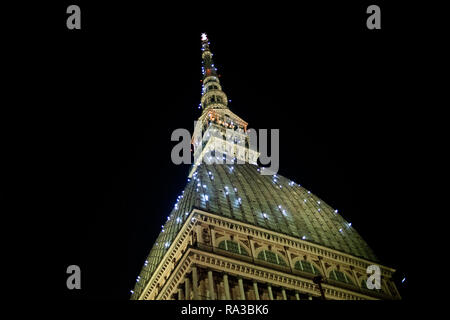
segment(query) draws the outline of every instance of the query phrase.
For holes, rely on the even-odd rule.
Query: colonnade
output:
[[[176,300],[306,300],[312,300],[313,296],[291,289],[273,285],[269,283],[264,283],[254,280],[245,279],[241,277],[233,275],[229,273],[214,271],[194,265],[186,275],[183,282],[179,286],[177,291],[172,298]]]

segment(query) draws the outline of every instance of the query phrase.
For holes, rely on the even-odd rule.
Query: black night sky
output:
[[[421,136],[416,130],[417,118],[409,104],[422,98],[418,94],[417,67],[411,68],[420,49],[405,26],[393,21],[401,9],[385,6],[382,30],[371,32],[365,26],[367,4],[302,4],[298,7],[258,5],[249,8],[224,6],[221,10],[204,5],[169,8],[123,4],[95,5],[75,0],[82,7],[82,31],[73,33],[65,29],[65,3],[52,8],[53,19],[47,20],[40,36],[30,42],[39,45],[29,63],[36,72],[31,80],[43,86],[38,95],[47,102],[39,106],[39,115],[45,119],[41,128],[45,135],[42,148],[43,171],[51,200],[51,239],[49,247],[52,257],[48,262],[60,297],[83,299],[127,299],[147,255],[178,195],[184,189],[189,167],[171,164],[170,153],[175,143],[170,140],[171,132],[179,127],[191,130],[200,113],[198,107],[201,90],[201,32],[208,34],[224,91],[232,101],[229,107],[253,128],[280,129],[280,173],[310,190],[340,212],[366,240],[384,264],[397,269],[396,282],[404,299],[409,299],[415,278],[411,243],[415,233],[406,222],[419,211],[414,201],[416,177],[411,174],[411,163]],[[80,265],[83,274],[81,291],[68,291],[65,286],[66,267],[71,264]],[[421,36],[419,30],[414,30],[416,38]]]

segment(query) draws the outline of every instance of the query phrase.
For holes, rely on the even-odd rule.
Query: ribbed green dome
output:
[[[147,281],[157,266],[193,208],[197,208],[203,210],[274,231],[292,236],[373,261],[378,261],[372,250],[356,231],[332,208],[320,199],[301,186],[286,178],[278,175],[261,175],[258,166],[247,164],[225,165],[207,165],[201,164],[190,180],[176,204],[155,243],[146,262],[146,266],[141,274],[142,281],[137,285],[136,290]]]

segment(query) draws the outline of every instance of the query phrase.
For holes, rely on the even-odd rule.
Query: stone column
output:
[[[178,291],[178,300],[184,300],[183,296],[183,292],[182,288],[179,288]]]
[[[205,296],[207,300],[208,299],[209,299],[208,291],[206,287],[206,277],[201,276],[203,275],[202,272],[199,272],[199,297],[200,299],[204,299]]]
[[[216,233],[213,226],[210,226],[211,243],[211,244],[213,248],[213,252],[214,250],[214,249],[216,246],[215,235]]]
[[[269,283],[267,287],[268,289],[269,299],[272,300],[274,300],[272,290],[272,288],[270,284]]]
[[[186,300],[190,300],[190,281],[188,275],[186,275],[185,282],[185,298]]]
[[[211,301],[216,299],[214,289],[213,274],[211,270],[208,271],[208,275],[209,293]]]
[[[238,282],[240,294],[240,300],[245,300],[245,294],[243,285],[243,281],[241,277],[240,279],[239,277]]]
[[[286,292],[284,288],[282,288],[282,294],[283,300],[287,300],[287,297]]]
[[[226,300],[231,300],[229,284],[228,279],[228,275],[226,274],[224,274],[223,279],[224,279],[224,283],[225,295]]]
[[[256,259],[255,252],[254,244],[253,242],[253,238],[250,236],[248,237],[250,249],[251,251],[250,256],[251,254],[252,259]]]
[[[294,270],[294,265],[292,261],[290,252],[288,250],[290,249],[286,246],[284,246],[284,248],[286,255],[288,259],[288,263],[290,267],[292,273],[293,268]]]
[[[325,265],[323,259],[323,257],[322,256],[318,256],[319,262],[320,260],[320,264],[322,268],[322,270],[323,278],[326,279],[327,277]]]
[[[296,300],[300,300],[300,297],[298,292],[295,293]]]
[[[194,266],[192,268],[192,278],[193,296],[193,300],[199,300],[198,287],[198,277],[197,268],[198,267]]]
[[[359,288],[361,288],[361,283],[360,283],[355,271],[353,266],[350,266],[350,268],[352,272],[354,279],[355,283],[356,281],[356,286]]]
[[[260,300],[258,289],[258,286],[256,281],[254,281],[253,284],[253,286],[255,294],[255,298],[256,300]]]
[[[202,244],[204,243],[202,233],[202,227],[200,222],[194,227],[194,231],[196,235],[197,243],[201,245]]]

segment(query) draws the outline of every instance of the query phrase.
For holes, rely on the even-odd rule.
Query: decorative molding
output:
[[[257,239],[260,243],[264,243],[270,245],[278,244],[280,246],[286,246],[297,251],[305,252],[316,257],[321,256],[328,261],[340,264],[351,265],[360,269],[366,270],[367,266],[374,264],[379,265],[383,276],[390,278],[396,270],[385,266],[378,263],[350,255],[345,253],[303,240],[248,224],[222,216],[204,211],[199,209],[195,209],[202,221],[207,222],[214,226],[218,230],[222,229],[236,232],[252,237],[254,241]],[[257,245],[255,242],[255,249]]]
[[[292,270],[295,261],[306,259],[321,271],[326,278],[330,269],[339,267],[345,271],[353,269],[364,276],[366,266],[373,262],[351,256],[301,240],[240,222],[197,209],[193,209],[185,224],[174,240],[171,246],[152,275],[138,299],[168,299],[176,292],[179,284],[184,281],[184,275],[189,271],[190,265],[194,263],[214,271],[225,272],[235,276],[239,276],[261,282],[266,282],[281,286],[287,289],[296,290],[316,296],[321,295],[312,280],[312,275]],[[189,247],[190,233],[200,224],[207,228],[213,228],[215,240],[220,233],[223,239],[229,239],[230,233],[234,234],[234,239],[241,242],[251,238],[249,250],[250,257],[241,257],[231,258],[228,252],[227,256],[214,252],[210,252],[195,248]],[[354,286],[335,283],[326,281],[322,284],[327,299],[348,299],[355,300],[366,299],[389,298],[385,296],[375,294],[373,295],[352,291],[360,289],[358,283]],[[286,254],[297,257],[288,262],[290,267],[283,267],[259,260],[257,264],[251,263],[259,251],[271,245],[274,252],[278,249],[286,250]],[[389,280],[392,269],[380,265],[382,272]],[[359,282],[359,278],[357,279],[352,275],[352,280]],[[199,247],[204,244],[198,242]]]
[[[201,267],[218,272],[225,272],[232,276],[238,277],[261,283],[269,283],[273,286],[278,286],[290,290],[294,290],[309,294],[313,296],[319,297],[320,293],[317,287],[312,280],[299,277],[295,275],[280,272],[260,266],[254,265],[227,257],[204,251],[194,248],[189,248],[187,252],[183,255],[183,263],[180,263],[176,270],[171,276],[156,299],[160,300],[169,299],[178,289],[178,285],[182,283],[184,276],[189,270],[190,266],[194,264]],[[334,300],[376,300],[377,298],[360,293],[355,292],[342,288],[337,288],[327,284],[322,284],[327,299]]]

